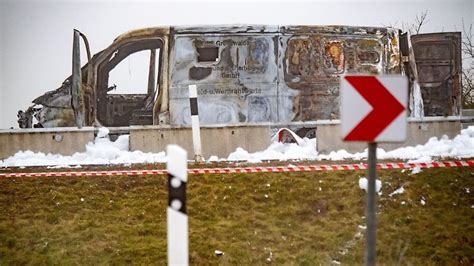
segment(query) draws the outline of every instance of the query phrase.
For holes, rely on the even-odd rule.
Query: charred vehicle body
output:
[[[147,28],[129,32],[117,37],[109,47],[91,57],[85,36],[75,30],[73,57],[73,75],[67,78],[61,87],[36,98],[29,109],[18,113],[20,127],[104,126],[155,125],[190,125],[188,85],[197,85],[201,124],[239,124],[268,122],[286,124],[298,121],[313,121],[339,118],[339,78],[345,74],[406,74],[410,81],[410,112],[414,115],[418,106],[419,115],[432,116],[459,115],[461,99],[460,68],[460,33],[439,33],[410,36],[392,28],[339,26],[245,26],[169,27]],[[148,79],[146,93],[140,94],[113,94],[109,92],[116,88],[109,80],[110,73],[118,64],[129,56],[140,51],[149,51]],[[81,69],[79,55],[79,35],[84,38],[89,60]]]

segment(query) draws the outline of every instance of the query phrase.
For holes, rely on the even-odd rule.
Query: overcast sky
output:
[[[272,2],[268,1],[252,2],[160,2],[138,1],[29,1],[0,0],[0,128],[17,127],[16,114],[19,109],[26,109],[34,98],[50,90],[58,88],[71,71],[72,30],[76,28],[87,34],[93,54],[107,47],[117,35],[129,30],[143,27],[173,25],[224,24],[257,24],[288,25],[292,24],[325,25],[329,24],[371,26],[395,25],[401,28],[402,22],[412,23],[417,15],[428,10],[428,23],[423,27],[423,32],[450,31],[460,30],[463,17],[466,24],[472,24],[474,15],[474,0],[424,1],[366,1],[290,2]]]

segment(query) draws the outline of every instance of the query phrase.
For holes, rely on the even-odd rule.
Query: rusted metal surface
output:
[[[166,76],[168,66],[167,61],[167,48],[170,31],[169,27],[159,27],[155,28],[147,28],[131,31],[118,36],[110,46],[93,57],[92,62],[93,75],[91,85],[92,91],[96,93],[95,102],[98,108],[90,111],[95,119],[93,125],[115,126],[122,125],[145,124],[153,124],[153,120],[154,108],[158,107],[157,116],[159,115],[161,105],[156,103],[155,99],[167,98],[168,77]],[[134,95],[121,95],[117,101],[115,96],[108,93],[113,85],[108,83],[109,72],[122,60],[132,53],[144,50],[158,49],[160,49],[159,57],[161,61],[159,65],[159,75],[157,81],[157,85],[152,94]],[[127,110],[122,118],[112,114],[115,109],[122,110]],[[117,120],[111,118],[116,116]],[[123,104],[127,106],[120,106]]]
[[[399,37],[401,61],[403,65],[402,73],[408,77],[409,85],[409,103],[410,117],[424,117],[424,111],[423,102],[421,94],[421,89],[418,82],[418,74],[416,66],[413,48],[411,42],[409,33],[401,33]]]
[[[398,51],[394,49],[390,39],[396,38],[396,31],[392,29],[378,28],[340,27],[335,26],[319,27],[301,27],[291,27],[282,31],[280,53],[285,56],[280,59],[283,66],[280,70],[280,80],[279,84],[281,116],[281,121],[301,121],[325,119],[334,119],[339,117],[339,79],[341,75],[348,73],[381,74],[390,73],[400,73],[399,61],[390,58],[399,58]]]
[[[151,52],[150,56],[149,67],[148,84],[147,89],[147,94],[152,95],[154,92],[156,88],[156,82],[155,78],[156,72],[156,49],[151,49],[150,52]]]
[[[61,87],[55,90],[49,92],[33,100],[34,105],[28,108],[25,114],[29,115],[28,119],[33,127],[68,127],[75,126],[75,122],[74,113],[71,107],[71,96],[70,92],[71,88],[70,77],[64,81]],[[33,116],[37,122],[36,125],[33,121]],[[19,119],[20,127],[21,125],[20,121]]]
[[[278,122],[277,57],[275,51],[278,46],[276,34],[260,34],[256,36],[244,33],[242,34],[227,34],[218,36],[214,35],[207,36],[192,34],[175,35],[173,48],[170,59],[171,78],[170,87],[170,122],[175,125],[190,124],[190,116],[188,98],[188,85],[197,84],[198,99],[200,110],[200,121],[204,124],[214,124],[248,122]],[[205,48],[218,50],[217,57],[201,62],[199,51],[206,51]]]
[[[219,34],[252,33],[279,33],[279,26],[273,25],[216,25],[214,26],[177,26],[172,28],[173,34],[177,35],[182,34]]]
[[[78,76],[76,83],[76,105],[78,105],[83,117],[84,113],[88,114],[77,122],[78,117],[74,112],[73,108],[72,89],[72,75],[64,81],[60,88],[46,93],[32,101],[34,105],[29,107],[25,112],[19,110],[18,115],[19,128],[44,127],[67,127],[81,125],[85,124],[90,125],[94,122],[94,118],[92,114],[91,110],[95,110],[96,103],[95,92],[90,86],[92,77],[91,59],[91,55],[88,41],[86,36],[77,30],[74,30],[74,49],[76,53],[76,59],[77,61],[75,67],[73,61],[73,70]],[[86,49],[88,62],[84,67],[80,68],[79,53],[78,55],[79,36],[83,38]],[[33,121],[36,120],[36,125]]]
[[[196,84],[198,88],[201,123],[205,124],[224,123],[312,121],[322,119],[331,119],[339,117],[339,77],[346,73],[368,73],[373,74],[400,73],[399,56],[397,43],[393,44],[392,40],[397,38],[397,31],[383,28],[329,27],[321,27],[300,26],[298,27],[281,27],[277,32],[273,30],[265,30],[257,35],[238,31],[225,34],[195,34],[196,31],[181,30],[182,34],[175,34],[170,60],[171,74],[170,97],[170,120],[172,124],[189,124],[190,120],[187,101],[187,85]],[[200,52],[208,51],[213,48],[218,49],[218,56],[213,60],[202,61]]]
[[[80,46],[79,48],[80,42],[80,35],[78,30],[74,30],[73,45],[73,53],[72,74],[71,81],[72,79],[71,90],[71,94],[72,98],[71,105],[74,112],[75,123],[78,128],[82,128],[84,124],[84,116],[85,110],[84,103],[84,99],[82,87],[82,77],[80,57]]]
[[[406,71],[407,67],[415,64],[402,64],[403,58],[400,52],[399,31],[391,28],[338,26],[290,26],[238,25],[234,26],[178,27],[165,27],[140,29],[119,35],[109,47],[93,56],[89,63],[82,67],[82,88],[85,110],[85,125],[124,126],[140,124],[190,125],[188,85],[197,85],[201,124],[261,123],[266,122],[282,123],[298,121],[313,121],[323,119],[335,119],[339,117],[339,76],[349,73],[374,74],[404,74],[413,75],[414,71]],[[70,76],[59,89],[49,92],[33,101],[38,106],[18,114],[21,127],[30,127],[32,123],[29,114],[38,115],[38,126],[74,126],[74,115],[72,111],[70,94],[71,78]],[[109,82],[109,73],[119,63],[133,53],[150,50],[148,84],[148,93],[131,95],[108,93],[114,87]],[[154,58],[159,58],[158,69],[155,69]],[[159,72],[155,81],[154,71]],[[453,88],[453,95],[459,93]]]
[[[461,32],[453,32],[451,33],[434,33],[413,35],[411,39],[412,41],[419,78],[423,100],[425,116],[441,116],[460,115],[461,107],[461,69],[462,65],[461,58]]]
[[[148,94],[144,94],[139,97],[135,95],[121,95],[120,100],[116,100],[116,95],[107,93],[111,90],[109,82],[109,72],[113,69],[123,60],[128,56],[133,53],[144,50],[152,50],[160,48],[162,44],[160,40],[155,38],[151,39],[139,40],[127,43],[119,47],[112,53],[111,53],[99,64],[97,74],[97,108],[98,106],[97,118],[103,125],[110,126],[121,126],[130,125],[130,120],[140,121],[133,116],[136,110],[150,118],[152,117],[152,103],[154,91],[152,91]],[[115,110],[121,110],[120,115],[114,114]],[[152,118],[144,123],[147,124],[152,124]]]

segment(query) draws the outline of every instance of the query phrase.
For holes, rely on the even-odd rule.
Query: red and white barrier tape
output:
[[[224,168],[200,168],[188,169],[188,174],[222,174],[245,173],[263,173],[286,172],[321,171],[333,171],[356,170],[362,170],[367,169],[367,164],[342,164],[338,165],[306,165],[288,166],[258,167]],[[21,177],[66,177],[68,176],[75,177],[90,176],[88,177],[101,176],[126,176],[149,175],[166,175],[168,171],[159,169],[160,170],[122,170],[100,171],[78,171],[56,172],[8,173],[0,173],[0,178]],[[377,164],[377,169],[389,169],[424,168],[460,167],[474,167],[474,160],[467,160],[465,161],[450,161],[423,163],[381,163]]]

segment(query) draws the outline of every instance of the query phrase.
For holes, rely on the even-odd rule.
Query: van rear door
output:
[[[449,32],[447,33],[433,33],[412,35],[411,40],[415,57],[424,106],[424,116],[452,116],[460,115],[461,105],[461,69],[462,65],[461,58],[461,32]]]

